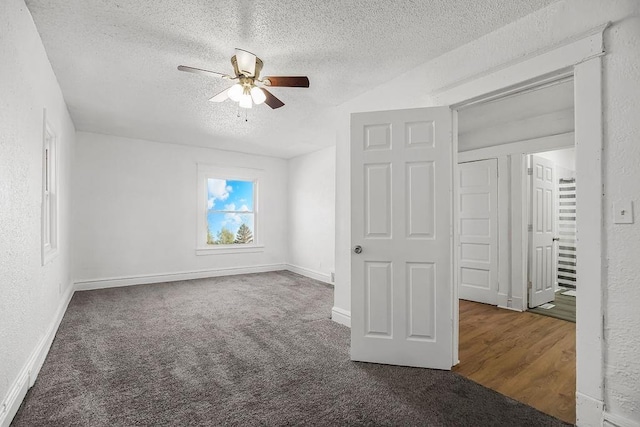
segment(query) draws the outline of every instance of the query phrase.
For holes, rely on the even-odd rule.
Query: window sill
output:
[[[264,252],[264,245],[252,245],[250,246],[235,247],[227,246],[199,248],[196,249],[196,255],[199,256],[211,255],[228,254],[253,253],[257,253]]]

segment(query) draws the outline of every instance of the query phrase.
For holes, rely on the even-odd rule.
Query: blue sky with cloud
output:
[[[215,238],[220,230],[225,227],[235,234],[242,223],[246,224],[253,232],[254,228],[254,215],[251,213],[241,213],[252,211],[254,202],[253,198],[254,190],[254,182],[248,181],[217,179],[210,178],[207,183],[208,191],[208,214],[207,216],[209,229]]]

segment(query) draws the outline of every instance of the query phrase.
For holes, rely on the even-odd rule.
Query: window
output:
[[[261,171],[257,170],[240,168],[217,167],[209,165],[198,165],[199,186],[198,191],[198,213],[197,241],[196,254],[201,255],[246,252],[258,252],[264,248],[259,244],[258,209],[259,183]]]
[[[250,244],[254,242],[253,234],[255,229],[254,193],[255,181],[231,180],[216,178],[207,178],[207,245],[223,245]]]
[[[42,195],[42,264],[44,265],[53,259],[57,253],[58,243],[58,225],[57,221],[58,215],[58,198],[57,175],[57,163],[56,136],[46,118],[46,111],[45,116],[43,138],[43,172]]]

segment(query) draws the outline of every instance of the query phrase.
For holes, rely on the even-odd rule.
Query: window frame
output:
[[[43,266],[52,261],[58,254],[59,205],[58,200],[59,189],[58,180],[58,163],[57,146],[58,138],[53,128],[47,119],[46,110],[44,110],[43,137],[42,162],[42,188],[41,211],[41,253]]]
[[[198,164],[197,209],[196,246],[196,255],[206,255],[229,254],[264,252],[264,246],[261,239],[260,218],[260,185],[263,175],[263,171],[258,169],[242,168],[204,164]],[[207,218],[209,211],[207,204],[208,198],[208,179],[217,179],[247,181],[253,182],[253,209],[250,213],[254,214],[253,235],[253,242],[246,244],[237,244],[213,245],[207,244],[207,234],[208,222]],[[246,212],[234,211],[241,214]],[[231,213],[233,211],[224,211]]]

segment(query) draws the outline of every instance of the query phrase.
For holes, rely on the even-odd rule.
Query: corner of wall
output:
[[[74,286],[69,284],[49,327],[29,356],[29,358],[9,389],[7,396],[0,406],[0,427],[9,427],[13,419],[18,411],[29,388],[33,386],[46,358],[58,329],[74,293]]]
[[[335,322],[341,324],[350,328],[351,326],[351,315],[350,311],[345,310],[341,308],[333,306],[332,310],[332,314],[331,319]]]

